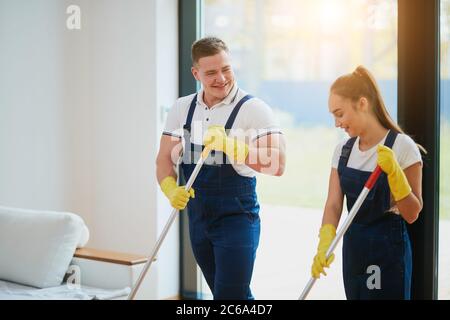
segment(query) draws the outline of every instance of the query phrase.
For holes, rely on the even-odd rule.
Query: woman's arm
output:
[[[411,187],[412,191],[409,195],[401,200],[399,200],[396,204],[402,217],[410,224],[416,221],[423,206],[422,191],[422,163],[418,162],[418,163],[412,165],[404,170],[408,182]]]
[[[330,175],[329,182],[328,194],[326,202],[322,221],[322,225],[329,224],[333,225],[337,228],[342,213],[343,205],[343,194],[341,189],[339,176],[336,168],[332,168]]]
[[[317,252],[313,260],[313,263],[311,267],[311,275],[315,278],[319,278],[321,273],[326,275],[324,268],[329,267],[335,258],[334,254],[327,258],[326,254],[328,249],[336,235],[336,229],[339,223],[343,205],[343,194],[340,185],[339,177],[336,169],[332,168],[329,181],[329,190],[322,221],[322,225],[319,231],[319,243],[317,248]]]

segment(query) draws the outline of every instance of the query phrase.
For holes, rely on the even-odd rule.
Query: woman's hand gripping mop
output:
[[[161,234],[153,248],[152,252],[143,268],[139,277],[136,283],[128,296],[127,300],[132,300],[134,299],[139,288],[154,259],[156,256],[165,238],[179,211],[180,210],[174,208]],[[210,152],[212,148],[208,147],[205,147],[190,177],[185,186],[185,190],[188,191],[192,186],[199,172]]]
[[[371,190],[382,172],[381,167],[377,166],[368,179],[362,191],[358,197],[350,212],[345,220],[343,225],[337,233],[328,249],[326,253],[326,262],[331,258],[336,247],[338,243],[341,239],[351,224],[353,220],[360,208],[362,204]],[[298,300],[304,300],[307,296],[315,283],[317,279],[312,276],[309,281],[300,296]]]

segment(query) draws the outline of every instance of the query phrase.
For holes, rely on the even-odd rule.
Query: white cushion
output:
[[[0,206],[0,279],[39,288],[43,288],[60,285],[72,258],[77,246],[86,242],[89,234],[83,220],[73,213],[12,208]]]
[[[81,233],[80,238],[77,244],[77,248],[81,248],[85,246],[87,243],[89,239],[90,233],[89,234],[89,230],[87,227],[84,223],[84,221],[83,220],[83,225]]]

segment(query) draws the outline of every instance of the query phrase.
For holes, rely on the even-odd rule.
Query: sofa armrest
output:
[[[76,249],[76,251],[71,263],[71,269],[77,268],[74,270],[79,273],[79,280],[82,285],[92,287],[107,289],[121,289],[127,287],[133,287],[137,280],[144,266],[147,261],[147,257],[139,255],[87,248]],[[152,299],[152,286],[149,282],[145,280],[139,291],[141,298],[148,299]]]
[[[133,254],[115,252],[111,251],[101,250],[90,248],[80,248],[75,251],[74,257],[83,259],[99,261],[107,262],[116,264],[125,265],[134,265],[143,263],[147,262],[147,257],[139,255]]]

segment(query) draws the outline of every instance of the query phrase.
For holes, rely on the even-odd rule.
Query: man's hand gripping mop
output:
[[[343,225],[337,233],[328,249],[326,253],[326,258],[327,262],[332,255],[338,243],[345,233],[359,210],[362,204],[373,187],[382,172],[381,167],[377,166],[368,179],[362,191],[358,197],[356,201],[348,215]],[[317,279],[312,276],[309,281],[300,296],[298,300],[304,300],[309,293],[315,283]]]
[[[134,299],[139,288],[154,259],[156,256],[166,236],[178,213],[179,209],[173,209],[173,210],[164,228],[153,249],[152,252],[143,268],[139,277],[136,283],[127,298],[127,300],[132,300]],[[190,177],[185,186],[185,190],[188,191],[192,186],[200,170],[209,154],[211,150],[209,147],[205,147]]]

